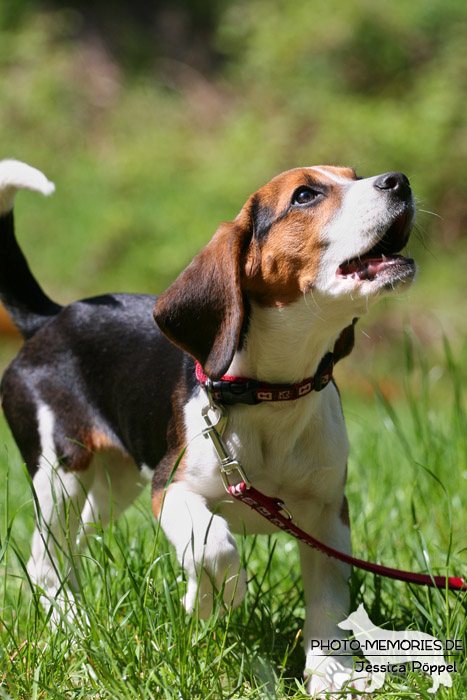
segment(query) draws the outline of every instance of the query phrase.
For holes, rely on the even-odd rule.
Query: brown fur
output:
[[[301,186],[322,186],[322,173],[313,178],[309,170],[299,168],[280,174],[250,197],[235,220],[221,225],[211,241],[159,298],[154,309],[154,318],[167,337],[201,363],[206,374],[213,379],[218,379],[227,371],[237,347],[244,315],[243,293],[260,304],[281,306],[292,303],[312,286],[319,268],[322,245],[320,232],[340,205],[338,188],[332,188],[326,197],[309,207],[292,207],[291,203],[294,192]],[[345,168],[327,168],[332,174],[355,180],[355,171]],[[262,236],[256,235],[255,218],[270,222]]]
[[[186,446],[186,439],[184,425],[183,407],[187,400],[187,396],[186,387],[180,382],[172,397],[172,403],[173,413],[169,425],[167,435],[169,450],[159,464],[158,468],[153,474],[151,496],[153,513],[158,520],[164,497],[167,489],[167,485],[177,462]],[[173,482],[184,481],[185,463],[184,455],[182,456],[178,465],[176,472],[173,476]]]
[[[174,283],[159,297],[154,310],[154,316],[157,323],[166,336],[201,362],[207,374],[213,378],[219,378],[227,370],[237,346],[244,313],[243,302],[240,286],[239,260],[248,229],[239,222],[222,223],[210,243],[197,255],[189,266],[182,272]]]
[[[253,238],[243,260],[242,278],[245,291],[256,301],[261,304],[282,306],[293,302],[311,287],[318,273],[322,243],[320,239],[320,232],[340,205],[338,189],[332,190],[330,195],[313,207],[293,208],[288,209],[294,192],[299,186],[307,185],[314,186],[309,171],[298,169],[283,173],[259,190],[255,196],[260,205],[275,213],[275,217],[265,241],[258,241]],[[347,169],[344,176],[348,176]]]

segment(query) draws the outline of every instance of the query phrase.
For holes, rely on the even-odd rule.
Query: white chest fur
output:
[[[228,420],[224,440],[230,452],[243,466],[252,484],[267,495],[280,497],[292,511],[296,522],[310,528],[326,505],[335,504],[338,510],[342,502],[348,451],[348,442],[337,388],[331,383],[323,390],[292,401],[264,403],[252,406],[238,405],[228,408]],[[252,302],[249,329],[243,348],[235,354],[227,374],[261,379],[266,382],[293,383],[314,374],[322,357],[332,347],[340,332],[353,319],[344,303],[336,310],[321,299],[318,313],[310,309],[309,300],[302,297],[290,305],[279,308],[261,307]],[[220,509],[233,531],[260,532],[271,531],[268,522],[238,502],[228,504],[229,498],[224,489],[219,469],[219,462],[211,442],[201,434],[205,426],[200,412],[208,400],[201,388],[188,403],[185,409],[186,432],[188,439],[185,476],[188,488],[204,497],[212,510],[223,499]]]
[[[243,466],[253,485],[271,496],[278,496],[287,503],[299,524],[312,525],[324,506],[335,501],[337,508],[341,505],[348,451],[348,443],[338,394],[335,386],[331,384],[319,394],[312,394],[299,400],[277,404],[241,405],[228,408],[228,419],[224,440],[229,451]],[[272,530],[267,522],[241,504],[233,503],[224,490],[219,468],[219,461],[210,440],[201,435],[204,424],[200,411],[207,401],[204,391],[200,389],[187,405],[185,411],[188,442],[185,476],[189,489],[203,496],[210,506],[225,517],[234,531],[267,532]]]

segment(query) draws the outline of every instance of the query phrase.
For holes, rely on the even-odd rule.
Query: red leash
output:
[[[244,382],[243,378],[224,377],[218,382],[213,382],[203,374],[201,368],[197,365],[197,377],[206,392],[209,402],[201,413],[207,427],[203,430],[204,437],[210,439],[219,459],[221,475],[227,492],[236,500],[245,504],[267,519],[274,525],[306,544],[340,561],[375,574],[410,583],[452,590],[467,590],[467,583],[464,578],[454,577],[434,576],[395,569],[356,558],[328,546],[312,537],[293,523],[291,514],[280,499],[267,496],[252,486],[241,464],[230,455],[222,438],[227,419],[227,415],[221,404],[215,403],[213,399],[218,398],[213,391],[223,383],[227,385],[233,381],[237,384]],[[332,353],[327,353],[316,376],[311,379],[314,386],[311,390],[320,391],[331,379],[333,362]],[[234,402],[256,403],[262,400],[291,400],[291,396],[276,397],[276,387],[280,393],[285,390],[283,386],[269,385],[268,390],[273,389],[272,398],[263,399],[255,394],[253,402],[236,396]],[[243,481],[233,486],[229,482],[229,477],[235,471]],[[213,424],[210,417],[210,412],[217,413],[217,422]],[[259,389],[264,392],[263,386]]]
[[[267,496],[252,486],[248,487],[244,481],[236,485],[229,486],[228,490],[231,496],[245,504],[269,520],[272,524],[286,532],[302,542],[334,558],[361,569],[386,577],[411,583],[439,588],[447,588],[451,590],[467,590],[467,582],[462,577],[455,577],[433,576],[400,570],[359,559],[328,546],[309,535],[291,522],[291,515],[285,516],[284,512],[288,513],[283,502],[279,499]]]

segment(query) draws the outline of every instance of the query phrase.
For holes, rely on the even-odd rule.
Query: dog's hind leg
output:
[[[95,455],[93,459],[92,467],[94,471],[94,479],[82,512],[82,519],[84,534],[87,535],[96,532],[96,525],[105,528],[111,520],[118,518],[133,502],[140,495],[144,488],[149,482],[149,478],[139,471],[133,459],[121,450],[114,448]]]
[[[79,472],[73,472],[61,465],[55,452],[53,434],[55,422],[53,412],[45,403],[38,407],[37,414],[41,448],[38,467],[33,479],[34,496],[36,509],[36,526],[32,540],[31,555],[27,565],[27,570],[32,583],[42,589],[41,602],[47,610],[52,606],[63,612],[68,606],[67,584],[73,583],[72,573],[75,566],[74,558],[76,539],[82,509],[93,480],[93,473],[89,468]]]

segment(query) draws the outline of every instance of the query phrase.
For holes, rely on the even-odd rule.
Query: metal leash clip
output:
[[[208,379],[204,387],[206,393],[208,398],[208,403],[202,410],[202,415],[207,427],[203,429],[202,433],[206,439],[210,439],[219,459],[220,465],[221,475],[226,491],[229,492],[230,483],[228,478],[233,472],[237,472],[248,489],[252,486],[241,464],[230,455],[222,438],[227,422],[227,415],[225,409],[220,405],[215,403],[212,396],[212,381]],[[210,413],[217,414],[218,418],[214,424],[211,420]]]

